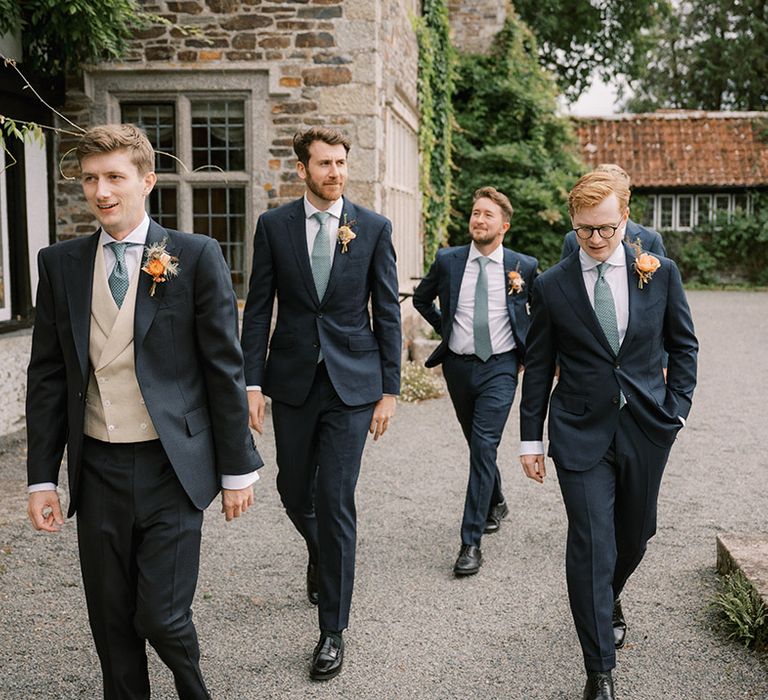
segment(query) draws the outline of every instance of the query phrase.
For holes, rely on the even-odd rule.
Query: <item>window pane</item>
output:
[[[671,228],[673,223],[673,215],[674,197],[666,195],[659,197],[660,215],[660,228]]]
[[[734,196],[734,208],[739,211],[740,214],[745,215],[747,214],[747,206],[748,202],[746,193],[739,193]]]
[[[232,101],[223,102],[215,101],[193,102],[191,106],[192,126],[193,169],[209,167],[226,171],[241,171],[245,169],[245,138],[244,103]]]
[[[245,257],[245,190],[240,188],[216,187],[194,187],[193,192],[193,231],[214,237],[220,244],[225,258],[231,270],[233,286],[238,297],[244,299],[246,292]]]
[[[172,186],[156,186],[150,193],[148,200],[148,213],[154,219],[163,227],[173,229],[178,229],[178,212],[176,187]]]
[[[711,195],[698,195],[696,198],[697,207],[696,224],[699,226],[709,223],[710,219],[711,205]]]
[[[155,158],[155,172],[176,172],[176,161],[163,153],[169,153],[176,156],[175,129],[175,108],[173,104],[148,104],[128,103],[121,105],[122,122],[136,125],[144,131],[153,147],[157,152]]]
[[[693,197],[690,195],[682,195],[678,197],[678,228],[685,229],[691,228],[692,224],[693,204]]]
[[[655,212],[656,196],[651,195],[643,198],[643,211],[640,224],[649,227],[654,227],[655,223]]]
[[[719,194],[714,197],[715,218],[716,222],[720,224],[728,222],[728,212],[730,196],[726,194]]]

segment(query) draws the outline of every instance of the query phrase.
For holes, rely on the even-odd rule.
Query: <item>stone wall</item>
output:
[[[26,379],[26,371],[30,355],[32,334],[30,330],[25,330],[6,334],[0,335],[0,389],[3,399],[0,403],[0,436],[18,430],[24,426]]]
[[[510,11],[510,0],[448,0],[453,45],[461,52],[482,54],[487,53],[494,37],[502,28],[508,11]]]

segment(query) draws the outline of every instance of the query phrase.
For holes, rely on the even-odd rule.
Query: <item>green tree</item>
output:
[[[556,86],[552,77],[539,66],[535,40],[531,31],[511,12],[503,29],[497,36],[489,55],[465,55],[460,58],[454,104],[458,126],[454,139],[454,160],[456,164],[454,210],[450,232],[452,245],[468,241],[467,224],[474,190],[485,185],[494,186],[509,197],[515,210],[510,231],[512,244],[519,251],[535,255],[545,268],[559,260],[563,234],[571,227],[567,216],[567,193],[583,169],[576,155],[575,141],[569,122],[556,114]]]
[[[680,2],[664,17],[647,60],[635,74],[631,86],[636,94],[627,102],[627,108],[633,111],[649,111],[660,108],[723,110],[763,110],[768,108],[768,4],[765,0],[712,0],[708,2]]]
[[[670,0],[539,0],[515,0],[514,5],[521,18],[536,35],[541,64],[556,75],[560,88],[569,99],[575,99],[588,87],[596,72],[607,81],[619,75],[634,74],[639,70],[653,41],[653,29],[668,10]]]

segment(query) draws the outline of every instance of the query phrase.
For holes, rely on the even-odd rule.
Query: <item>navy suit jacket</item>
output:
[[[134,327],[134,355],[136,376],[147,410],[180,483],[195,506],[203,510],[219,491],[221,474],[247,474],[263,465],[249,430],[242,355],[237,338],[238,312],[229,270],[217,241],[209,237],[167,230],[151,220],[146,245],[167,239],[166,252],[179,258],[179,275],[157,285],[154,296],[150,296],[151,276],[139,271]],[[100,232],[90,236],[61,242],[40,251],[36,313],[27,386],[28,483],[57,482],[65,444],[67,448],[70,495],[69,516],[77,509],[86,392],[89,379],[89,345],[94,267]]]
[[[402,339],[395,252],[392,243],[391,223],[384,217],[343,199],[342,222],[348,221],[356,235],[345,252],[337,245],[327,288],[322,299],[318,299],[307,247],[304,202],[303,198],[264,213],[259,217],[254,238],[253,266],[243,320],[242,343],[244,349],[247,386],[260,385],[265,393],[275,400],[295,406],[303,405],[308,395],[314,378],[320,346],[331,382],[343,403],[352,407],[374,402],[386,394],[399,394]],[[275,295],[278,302],[277,320],[270,340],[270,331]]]
[[[549,454],[557,464],[572,470],[589,470],[604,456],[615,433],[619,412],[619,389],[624,393],[628,404],[621,410],[629,410],[648,440],[661,447],[671,446],[681,425],[679,418],[688,416],[696,380],[698,344],[678,269],[672,259],[660,258],[661,265],[641,290],[633,266],[634,252],[627,244],[623,244],[626,253],[629,300],[629,320],[625,338],[617,354],[611,349],[587,296],[578,255],[572,255],[538,277],[533,289],[530,328],[520,411],[522,441],[542,441],[544,420],[549,406]],[[559,381],[550,396],[557,358],[560,366]],[[662,372],[664,350],[669,354],[667,382]]]
[[[643,226],[629,219],[627,223],[625,234],[625,240],[631,243],[635,243],[638,239],[643,252],[647,252],[655,255],[665,256],[667,255],[661,234],[654,230]],[[569,255],[579,248],[575,231],[571,230],[564,238],[563,246],[561,254],[561,261]]]
[[[442,338],[442,342],[424,364],[428,367],[434,367],[442,362],[448,350],[462,281],[469,254],[470,245],[440,249],[428,273],[415,290],[413,298],[414,306]],[[537,273],[538,263],[536,259],[504,247],[504,263],[505,275],[512,271],[519,271],[525,284],[521,293],[507,294],[506,298],[510,321],[516,345],[516,353],[521,364],[524,360],[529,322],[528,303],[531,289]],[[434,302],[437,297],[440,301],[439,310]]]

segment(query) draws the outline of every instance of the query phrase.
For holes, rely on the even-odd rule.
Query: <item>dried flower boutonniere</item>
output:
[[[144,264],[141,270],[150,275],[153,281],[150,290],[150,296],[154,296],[157,283],[164,282],[178,274],[179,268],[178,258],[167,253],[166,249],[167,239],[163,240],[145,247],[144,256]]]
[[[515,270],[509,271],[507,275],[508,283],[508,295],[518,294],[522,292],[525,285],[522,275],[519,272],[519,267]]]
[[[636,258],[633,266],[638,276],[638,286],[640,289],[651,280],[654,273],[660,266],[660,261],[654,256],[647,253],[641,253]]]
[[[341,254],[348,252],[348,244],[356,238],[356,234],[351,227],[355,225],[356,221],[348,222],[346,213],[344,216],[344,224],[338,227],[337,240],[342,246]]]

